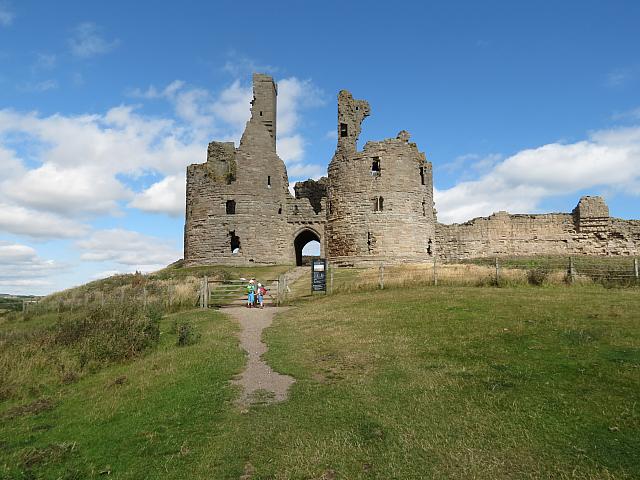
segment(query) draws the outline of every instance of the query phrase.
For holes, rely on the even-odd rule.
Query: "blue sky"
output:
[[[361,142],[392,137],[405,128],[433,163],[438,220],[448,223],[503,210],[514,212],[571,211],[581,194],[604,194],[614,217],[640,218],[640,3],[635,1],[437,2],[174,2],[43,2],[0,0],[0,293],[47,293],[114,272],[152,270],[181,257],[185,165],[204,161],[208,140],[238,140],[249,111],[251,72],[271,73],[279,83],[279,154],[287,163],[291,182],[323,174],[335,148],[336,94],[343,87],[371,103],[372,115],[365,120]]]

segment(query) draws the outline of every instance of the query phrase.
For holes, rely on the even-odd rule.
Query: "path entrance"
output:
[[[320,236],[315,230],[308,228],[304,228],[296,234],[294,241],[294,245],[296,257],[296,266],[302,266],[303,262],[303,248],[310,242],[315,241],[320,243]]]

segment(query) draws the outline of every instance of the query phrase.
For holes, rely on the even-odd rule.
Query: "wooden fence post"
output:
[[[379,281],[380,289],[384,289],[384,265],[381,265],[379,268]]]
[[[639,269],[638,258],[634,258],[634,273],[636,281],[640,280],[639,279]]]
[[[332,294],[333,292],[334,279],[334,275],[333,266],[331,265],[329,266],[330,272],[330,280],[329,293]]]
[[[208,278],[205,274],[204,279],[204,288],[203,292],[204,296],[204,308],[208,310],[209,296],[209,291]]]
[[[434,286],[437,286],[438,284],[437,269],[437,259],[434,255],[433,262],[433,272]]]

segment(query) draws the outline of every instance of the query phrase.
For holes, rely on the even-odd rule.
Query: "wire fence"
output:
[[[512,258],[505,257],[468,260],[454,260],[443,262],[438,260],[425,264],[381,265],[375,268],[329,267],[327,293],[365,289],[382,289],[397,286],[407,286],[416,284],[429,285],[480,286],[537,285],[582,285],[597,284],[614,287],[633,287],[640,286],[638,259],[628,257],[624,258],[598,257],[558,257]]]
[[[371,268],[336,267],[329,264],[327,279],[327,293],[365,289],[380,289],[413,285],[493,286],[524,285],[583,285],[598,284],[610,287],[640,287],[639,259],[630,257],[577,257],[506,257],[441,261],[436,259],[432,262],[419,264],[383,265]],[[140,276],[127,283],[104,284],[100,289],[84,287],[54,294],[39,300],[24,300],[22,311],[35,314],[73,312],[88,307],[108,307],[113,304],[133,303],[146,308],[154,306],[169,312],[196,307],[204,308],[245,303],[247,280],[200,277],[154,280]],[[310,277],[306,274],[290,283],[286,275],[262,281],[268,292],[264,299],[267,304],[279,305],[298,297],[310,294]]]

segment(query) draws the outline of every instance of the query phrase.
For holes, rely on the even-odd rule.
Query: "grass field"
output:
[[[227,381],[242,370],[244,359],[235,336],[237,325],[219,312],[186,311],[168,315],[160,322],[160,342],[143,356],[106,365],[72,383],[51,385],[28,398],[6,399],[0,404],[1,478],[97,478],[109,473],[111,478],[239,479],[245,472],[250,479],[462,478],[640,478],[640,291],[636,289],[607,289],[600,287],[446,287],[353,292],[312,299],[279,316],[264,337],[270,349],[265,358],[278,371],[297,378],[287,403],[255,407],[243,413],[231,403],[236,393]],[[176,346],[175,320],[189,322],[202,335],[197,343],[183,347]],[[32,319],[33,324],[16,320],[0,324],[1,335],[46,329],[47,319]]]

